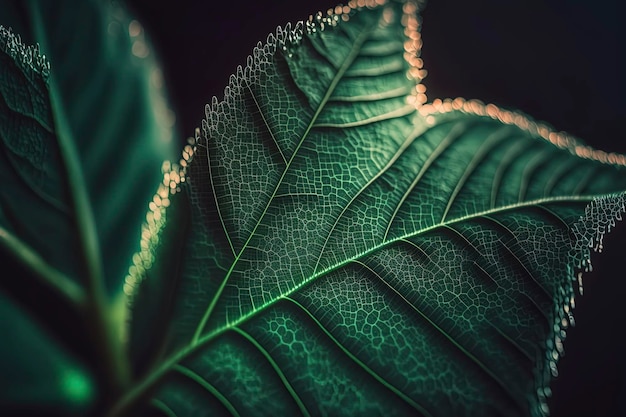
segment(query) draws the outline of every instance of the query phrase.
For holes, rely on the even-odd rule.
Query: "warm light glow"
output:
[[[388,25],[392,23],[394,18],[394,13],[392,9],[390,8],[385,8],[383,11],[383,15],[382,19],[385,25]]]
[[[152,267],[155,257],[155,251],[158,246],[161,232],[167,221],[167,208],[171,203],[170,197],[180,191],[180,184],[184,182],[186,173],[185,166],[192,160],[195,150],[194,139],[190,138],[182,153],[179,164],[173,164],[166,160],[162,165],[163,179],[151,201],[148,205],[149,210],[146,216],[145,222],[142,226],[141,237],[139,244],[139,252],[135,253],[132,258],[133,265],[129,268],[123,289],[131,306],[137,289],[145,277],[146,271]]]
[[[129,35],[132,37],[136,37],[142,34],[142,27],[140,23],[136,20],[132,20],[129,24],[129,29],[128,27]]]
[[[410,79],[418,83],[412,94],[412,99],[407,101],[411,104],[418,110],[427,102],[426,89],[425,85],[420,82],[427,76],[427,72],[423,67],[424,63],[420,57],[422,45],[421,34],[419,33],[420,25],[417,15],[418,5],[414,2],[408,2],[403,5],[403,14],[401,22],[404,27],[404,34],[406,38],[404,45],[404,58],[409,66],[406,76]]]
[[[157,68],[154,68],[151,72],[150,76],[150,80],[154,88],[159,89],[163,88],[163,75],[161,70]]]
[[[403,12],[408,15],[413,15],[417,12],[417,8],[415,3],[411,2],[406,2],[403,6]]]
[[[132,54],[139,58],[146,58],[149,54],[149,50],[146,44],[143,40],[135,40],[132,45]]]
[[[546,125],[532,120],[523,114],[517,112],[501,109],[493,104],[485,104],[478,100],[466,100],[462,98],[453,99],[436,99],[431,103],[425,104],[418,108],[422,116],[435,116],[454,111],[488,117],[506,124],[515,125],[521,129],[546,140],[561,149],[567,149],[574,154],[582,158],[595,160],[600,162],[626,166],[626,155],[605,152],[580,144],[578,140],[564,132],[558,132]]]

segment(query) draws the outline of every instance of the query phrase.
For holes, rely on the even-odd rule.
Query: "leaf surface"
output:
[[[574,225],[594,198],[626,190],[623,157],[600,153],[523,116],[476,102],[438,100],[424,106],[418,25],[415,3],[390,2],[315,17],[306,24],[277,30],[232,77],[223,101],[213,100],[207,108],[188,179],[192,208],[192,227],[179,288],[172,296],[176,311],[169,328],[169,351],[133,392],[122,400],[112,414],[128,408],[159,384],[148,409],[168,415],[276,415],[545,415],[545,397],[572,317],[575,269],[585,265],[571,256]],[[613,222],[623,208],[617,199],[616,210],[600,210],[602,221]],[[596,226],[580,233],[594,234]]]
[[[4,371],[0,380],[3,388],[11,384],[19,369],[24,370],[18,385],[4,397],[0,409],[22,414],[45,410],[63,415],[85,411],[121,386],[127,372],[120,334],[124,331],[125,296],[122,289],[133,254],[138,249],[142,224],[149,202],[162,179],[161,165],[173,155],[172,120],[161,89],[161,76],[140,25],[116,6],[93,1],[73,2],[6,1],[0,7],[0,173],[4,181],[0,193],[0,257],[3,269],[0,288],[3,318],[7,323],[2,336],[34,346],[21,346],[21,353],[14,343],[3,344],[0,354]],[[73,397],[66,392],[64,372],[74,372],[95,391]],[[31,402],[20,391],[26,385],[33,385]],[[18,335],[18,323],[23,323],[23,334]]]
[[[0,24],[20,35],[28,45],[38,43],[50,66],[55,91],[49,92],[48,84],[30,85],[24,80],[11,84],[4,80],[3,99],[8,107],[4,112],[3,141],[9,152],[12,166],[22,178],[7,195],[31,193],[25,197],[3,198],[3,213],[11,218],[10,227],[15,230],[49,262],[74,279],[80,274],[79,248],[70,232],[73,214],[63,171],[67,164],[75,163],[84,179],[85,206],[94,222],[93,243],[102,254],[101,269],[108,292],[114,294],[121,292],[124,277],[137,243],[137,238],[147,205],[162,179],[161,164],[173,157],[174,145],[170,119],[161,88],[160,71],[155,64],[140,25],[132,22],[120,8],[103,6],[92,0],[76,4],[72,1],[57,3],[35,1],[25,2],[10,1],[3,5]],[[67,136],[75,150],[74,161],[61,161],[55,138],[62,134]],[[46,210],[46,217],[28,211]]]

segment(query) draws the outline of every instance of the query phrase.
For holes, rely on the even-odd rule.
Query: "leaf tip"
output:
[[[549,415],[547,400],[551,395],[549,385],[551,378],[558,376],[557,362],[564,353],[564,344],[567,329],[575,324],[573,313],[575,306],[575,285],[577,285],[579,294],[583,295],[583,273],[592,271],[591,252],[601,252],[603,247],[603,238],[616,226],[617,221],[621,221],[626,210],[626,193],[616,193],[602,196],[594,199],[586,207],[584,213],[572,227],[571,243],[567,273],[569,277],[565,286],[561,287],[559,296],[555,306],[554,324],[545,346],[545,366],[539,369],[538,387],[536,391],[536,398],[538,402],[535,415],[545,417]]]

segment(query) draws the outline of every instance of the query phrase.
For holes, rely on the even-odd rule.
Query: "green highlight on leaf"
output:
[[[3,388],[0,398],[0,408],[7,411],[36,413],[45,411],[78,416],[88,412],[95,402],[97,393],[93,375],[86,369],[85,364],[68,355],[66,350],[25,312],[8,298],[5,293],[0,293],[0,315],[3,319],[0,325],[0,330],[3,336],[3,342],[0,348],[0,364],[2,368],[0,384]]]
[[[59,384],[73,403],[84,403],[94,397],[94,390],[92,385],[89,380],[86,379],[83,374],[70,369],[67,369],[64,373]]]

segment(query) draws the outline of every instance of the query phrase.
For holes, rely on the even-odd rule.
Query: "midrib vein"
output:
[[[449,226],[464,221],[509,211],[521,208],[536,206],[541,204],[558,203],[589,202],[600,195],[570,196],[564,196],[550,197],[494,208],[470,215],[460,217],[391,239],[373,247],[346,260],[323,270],[313,275],[290,290],[274,298],[253,311],[247,313],[229,323],[214,330],[178,351],[162,362],[160,366],[149,374],[121,399],[109,413],[108,417],[115,417],[122,411],[127,409],[146,392],[159,383],[164,376],[177,364],[214,340],[222,334],[239,326],[281,300],[288,298],[294,293],[317,279],[361,258],[393,244],[397,242],[409,242],[409,238],[419,235],[444,226]]]
[[[377,23],[368,26],[356,39],[350,52],[330,84],[326,92],[313,116],[294,151],[287,163],[269,199],[252,231],[240,250],[235,257],[230,267],[222,281],[197,327],[191,342],[191,346],[198,344],[203,331],[235,268],[251,240],[255,235],[257,229],[262,222],[293,161],[297,155],[299,150],[314,126],[315,123],[341,79],[359,53],[361,47]]]
[[[282,299],[291,295],[319,278],[375,252],[400,241],[406,241],[412,237],[424,234],[439,228],[453,225],[462,222],[491,215],[504,213],[512,210],[552,203],[562,203],[589,202],[602,195],[586,195],[584,196],[565,196],[545,198],[518,203],[487,210],[477,213],[460,217],[430,226],[386,241],[378,245],[374,246],[343,261],[322,270],[312,275],[308,278],[285,293],[281,294],[250,312],[245,314],[225,325],[215,329],[198,340],[195,346],[189,348],[194,349],[211,341],[224,332],[242,324]]]

